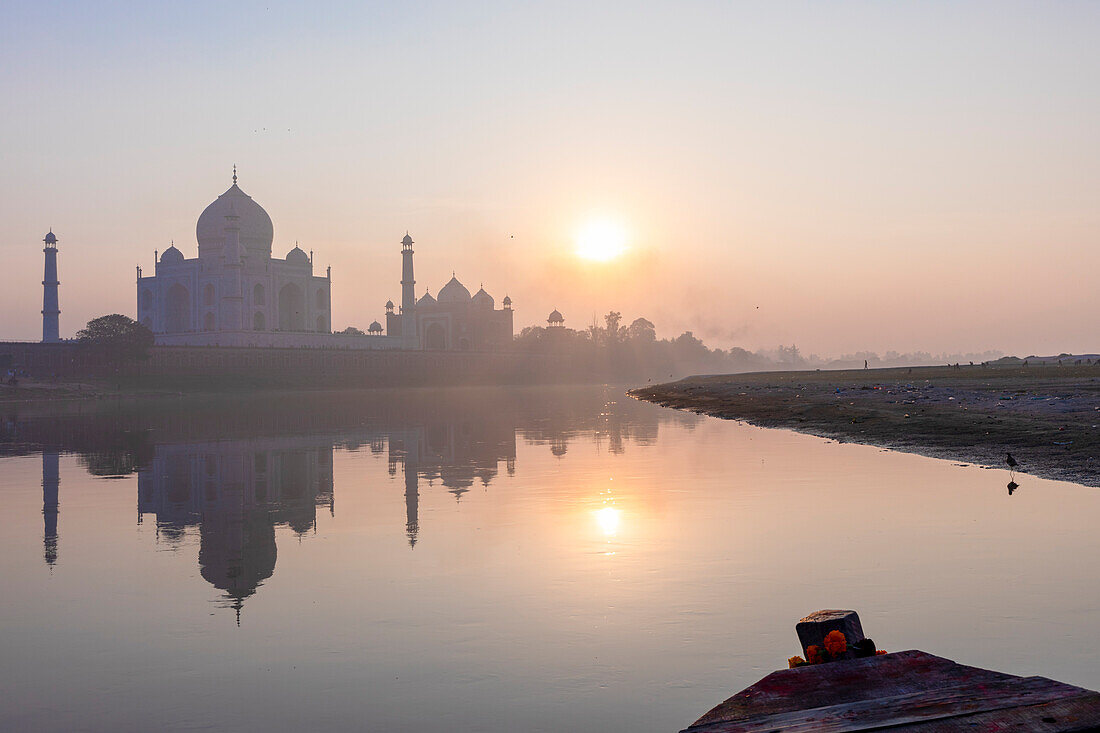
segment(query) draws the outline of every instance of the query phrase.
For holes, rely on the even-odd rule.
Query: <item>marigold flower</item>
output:
[[[876,650],[874,655],[884,655],[888,653],[886,650]]]
[[[800,656],[795,656],[788,659],[788,664],[790,669],[806,664],[806,660],[805,660]]]
[[[811,645],[806,650],[807,660],[809,664],[818,664],[823,662],[824,660],[821,648],[816,645]]]
[[[834,630],[825,636],[824,643],[824,647],[829,654],[834,657],[838,657],[846,651],[847,647],[847,643],[845,635],[840,630]]]

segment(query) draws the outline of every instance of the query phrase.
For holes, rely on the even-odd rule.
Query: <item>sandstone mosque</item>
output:
[[[238,186],[235,166],[232,186],[204,209],[196,224],[197,256],[189,259],[173,244],[156,258],[154,275],[145,277],[137,267],[137,319],[155,333],[157,345],[463,350],[490,351],[508,348],[513,338],[513,315],[511,299],[505,296],[498,310],[493,297],[482,288],[474,295],[454,276],[433,297],[429,291],[416,300],[413,267],[413,241],[407,232],[401,242],[402,268],[400,305],[387,301],[384,328],[376,319],[362,336],[332,332],[331,267],[322,276],[314,273],[313,256],[295,245],[283,258],[272,257],[273,223],[267,212]]]

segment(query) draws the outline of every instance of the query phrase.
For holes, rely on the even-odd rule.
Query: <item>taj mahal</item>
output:
[[[454,275],[433,297],[429,291],[416,299],[413,260],[413,240],[407,232],[401,242],[401,301],[398,307],[390,300],[385,305],[385,326],[375,319],[364,334],[332,333],[331,267],[322,275],[314,273],[313,256],[295,245],[282,259],[271,255],[275,229],[268,213],[239,187],[235,167],[231,186],[204,209],[196,222],[197,256],[189,259],[174,244],[156,257],[154,275],[146,276],[137,268],[137,319],[154,333],[158,345],[463,350],[488,351],[508,348],[513,338],[513,315],[511,299],[505,295],[501,309],[483,288],[473,295]]]

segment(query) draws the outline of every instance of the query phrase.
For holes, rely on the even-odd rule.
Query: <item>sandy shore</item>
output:
[[[631,396],[661,405],[763,426],[788,428],[820,436],[989,466],[1004,467],[1005,451],[1011,451],[1024,473],[1100,486],[1100,366],[977,367],[933,367],[840,371],[780,372],[698,377],[631,390]]]

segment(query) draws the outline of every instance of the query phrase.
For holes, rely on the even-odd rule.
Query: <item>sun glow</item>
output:
[[[627,248],[626,241],[627,237],[624,228],[616,222],[606,219],[598,219],[587,222],[577,235],[575,252],[580,258],[596,261],[605,262],[615,259],[624,253]]]
[[[619,528],[621,517],[621,510],[611,506],[606,506],[594,512],[597,521],[604,535],[608,537],[612,537],[616,535]]]

